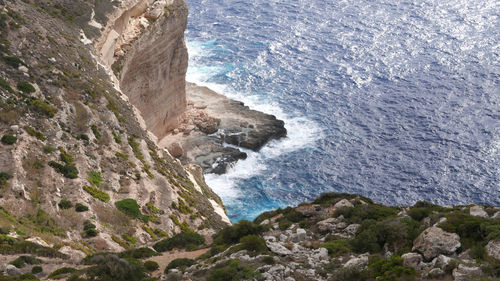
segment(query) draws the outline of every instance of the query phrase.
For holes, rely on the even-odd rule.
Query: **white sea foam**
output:
[[[285,122],[285,127],[287,130],[287,137],[279,140],[274,140],[265,145],[261,150],[257,152],[251,150],[239,148],[248,154],[247,159],[239,161],[233,166],[223,175],[209,174],[205,175],[207,184],[227,203],[245,195],[240,192],[238,184],[241,180],[250,178],[258,175],[269,169],[268,164],[268,160],[273,159],[285,154],[305,148],[310,147],[321,137],[321,130],[318,125],[314,122],[291,112],[285,112],[280,108],[276,102],[264,95],[237,92],[232,90],[229,86],[215,83],[208,82],[210,78],[228,71],[226,66],[207,66],[195,63],[198,57],[208,55],[213,44],[209,44],[197,42],[188,42],[187,44],[190,56],[190,65],[186,76],[186,80],[211,89],[230,98],[241,101],[253,109],[270,114],[274,115]]]

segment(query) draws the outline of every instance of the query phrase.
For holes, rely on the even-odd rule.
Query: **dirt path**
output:
[[[165,268],[172,260],[180,258],[186,258],[195,259],[205,253],[210,249],[208,248],[205,249],[202,249],[194,251],[189,252],[183,251],[175,251],[163,253],[163,255],[150,258],[150,259],[147,260],[152,260],[158,263],[159,265],[159,270],[153,273],[156,277],[157,276],[164,271]]]

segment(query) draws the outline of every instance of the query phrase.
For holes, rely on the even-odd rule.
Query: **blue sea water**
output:
[[[472,202],[500,206],[500,2],[496,0],[413,0],[404,1],[382,0],[187,0],[190,10],[189,22],[186,37],[190,56],[187,80],[208,86],[221,93],[244,102],[252,108],[273,114],[285,121],[289,133],[286,139],[271,142],[258,152],[248,151],[249,159],[239,162],[225,175],[207,175],[208,184],[222,197],[231,220],[252,219],[262,211],[307,201],[326,191],[359,193],[385,204],[414,204],[418,199],[446,205],[465,204]]]

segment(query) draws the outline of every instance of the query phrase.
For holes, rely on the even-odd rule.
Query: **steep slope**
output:
[[[160,7],[163,11],[138,29],[135,37],[145,34],[142,40],[121,41],[121,49],[130,46],[132,55],[124,59],[123,73],[126,78],[140,72],[134,66],[140,63],[142,53],[148,51],[149,45],[141,45],[148,38],[162,40],[163,48],[154,50],[160,63],[147,68],[150,73],[170,70],[172,80],[167,81],[169,91],[183,90],[183,76],[185,72],[183,38],[187,12],[184,1],[170,1],[171,7],[159,0],[160,6],[149,7],[154,1],[25,1],[0,1],[1,56],[0,65],[0,135],[4,140],[0,145],[0,227],[2,233],[15,232],[20,233],[20,239],[36,238],[50,245],[63,245],[67,253],[75,257],[96,251],[115,251],[132,246],[145,245],[164,236],[192,229],[208,236],[229,222],[224,213],[221,200],[204,182],[200,167],[191,165],[183,166],[165,151],[157,147],[154,136],[145,129],[156,123],[147,116],[143,119],[120,91],[120,85],[108,67],[110,50],[99,49],[99,38],[108,38],[109,27],[118,28],[120,18],[122,30],[128,30],[137,17]],[[134,87],[128,79],[122,78],[127,94]],[[157,122],[168,124],[168,118]],[[146,91],[151,97],[156,94]]]

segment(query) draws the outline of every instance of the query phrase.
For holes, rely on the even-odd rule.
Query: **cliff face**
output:
[[[135,107],[139,109],[147,127],[156,137],[160,138],[177,125],[180,116],[186,108],[185,79],[188,60],[187,50],[184,40],[184,33],[187,23],[188,10],[185,2],[181,0],[172,0],[170,1],[137,1],[137,3],[130,2],[125,5],[116,19],[112,18],[98,45],[104,62],[109,65],[113,65],[113,69],[118,77],[121,90]]]
[[[0,138],[4,137],[0,145],[0,232],[24,233],[15,243],[24,243],[25,239],[43,239],[46,245],[62,244],[65,252],[75,258],[96,251],[119,251],[132,246],[144,246],[165,236],[189,230],[196,230],[207,237],[228,223],[220,198],[205,184],[199,166],[183,165],[157,146],[155,139],[145,128],[142,118],[133,105],[142,108],[141,103],[131,104],[120,89],[122,85],[133,102],[146,94],[148,103],[143,113],[148,127],[154,131],[162,121],[166,124],[175,119],[175,109],[181,110],[184,100],[184,75],[187,57],[182,36],[186,22],[187,10],[184,1],[153,1],[131,0],[119,1],[47,0],[0,1]],[[171,95],[153,83],[161,83],[171,91],[179,91],[166,101],[179,100],[174,106],[166,105],[169,118],[158,121],[150,120],[165,103],[162,97]],[[115,60],[123,63],[121,84],[109,69]]]

